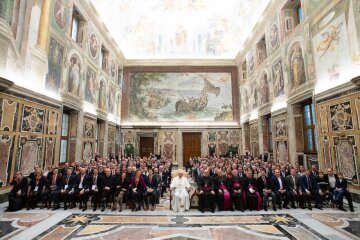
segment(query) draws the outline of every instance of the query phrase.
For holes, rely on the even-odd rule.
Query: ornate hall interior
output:
[[[172,239],[177,240],[242,239],[360,239],[360,0],[66,0],[0,0],[0,239]],[[178,200],[172,180],[181,178],[182,173],[191,187],[184,188],[191,205]],[[116,181],[122,181],[122,172],[128,179],[126,190],[119,190]],[[152,207],[147,203],[148,196],[137,194],[143,179]],[[154,195],[150,170],[160,176]],[[241,195],[234,197],[237,185],[232,180],[241,178]],[[46,182],[41,194],[37,192],[40,177]],[[83,184],[83,170],[88,178],[88,190]],[[207,195],[207,170],[212,184]],[[12,203],[23,205],[19,209],[11,210]],[[25,180],[26,191],[17,187]],[[107,179],[113,181],[108,194]],[[281,194],[275,191],[277,180]],[[259,186],[262,176],[265,186]],[[289,190],[293,180],[295,190]],[[271,186],[267,196],[267,181]],[[176,203],[183,210],[177,211]],[[97,170],[101,179],[97,182]],[[240,207],[234,201],[241,201]]]

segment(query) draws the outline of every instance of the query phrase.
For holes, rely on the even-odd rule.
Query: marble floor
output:
[[[113,239],[172,239],[176,240],[199,239],[224,239],[228,240],[237,239],[360,239],[360,204],[355,204],[355,213],[345,212],[330,208],[321,211],[317,209],[312,211],[299,209],[271,211],[262,211],[230,212],[226,211],[212,213],[208,212],[202,213],[194,209],[186,212],[176,213],[169,210],[166,199],[159,204],[157,211],[146,211],[132,212],[126,209],[121,212],[111,212],[110,208],[103,212],[88,210],[84,212],[78,209],[65,211],[60,209],[55,211],[35,209],[28,211],[24,210],[14,213],[4,212],[8,203],[0,204],[0,239]]]

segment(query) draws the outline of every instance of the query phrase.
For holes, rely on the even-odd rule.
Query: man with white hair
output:
[[[179,169],[178,172],[178,176],[174,177],[170,185],[170,188],[173,193],[174,198],[172,202],[172,209],[176,212],[180,211],[181,209],[181,205],[184,205],[184,211],[188,211],[190,207],[190,200],[189,196],[188,191],[190,191],[190,184],[187,178],[183,176],[185,172],[181,169]]]

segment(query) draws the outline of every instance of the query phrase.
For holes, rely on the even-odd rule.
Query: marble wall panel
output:
[[[43,133],[45,118],[45,110],[43,109],[37,108],[30,106],[24,105],[23,110],[21,131],[24,132],[28,132]]]
[[[15,131],[18,112],[18,103],[14,101],[0,98],[0,130],[5,131]]]
[[[1,179],[5,186],[9,179],[9,173],[10,175],[9,168],[11,165],[14,147],[14,141],[15,137],[14,136],[4,135],[0,135],[0,181]]]
[[[58,116],[59,115],[58,112],[54,111],[48,111],[47,122],[47,134],[51,135],[55,135],[57,132],[57,126],[59,125]]]
[[[28,176],[33,170],[35,165],[39,165],[40,167],[41,163],[39,164],[39,160],[41,160],[41,151],[42,139],[40,138],[36,138],[34,139],[25,137],[21,137],[20,140],[20,145],[21,151],[19,164],[19,170],[24,174],[22,175]]]
[[[52,165],[54,162],[54,157],[56,141],[56,138],[46,138],[45,143],[45,156],[44,163],[45,161],[44,167],[47,168],[47,166]]]

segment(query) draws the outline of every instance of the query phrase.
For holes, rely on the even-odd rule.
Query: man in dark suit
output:
[[[100,189],[101,193],[101,205],[102,203],[101,211],[105,211],[106,204],[109,203],[113,202],[112,199],[114,192],[115,189],[114,178],[111,174],[111,172],[110,168],[106,168],[105,171],[105,175],[106,176],[102,177],[102,181],[101,185],[102,189]]]
[[[272,197],[275,198],[277,203],[278,203],[279,209],[282,209],[282,207],[289,209],[288,204],[288,193],[286,190],[287,186],[285,177],[281,176],[280,170],[278,169],[275,170],[275,175],[271,177],[272,191]],[[273,205],[273,210],[276,211],[276,207],[277,206]],[[282,206],[282,204],[283,200],[284,202]]]
[[[268,199],[272,192],[272,189],[271,182],[270,178],[266,176],[266,172],[265,168],[261,168],[260,171],[260,175],[257,179],[257,186],[259,193],[263,200],[263,207],[265,211],[267,211],[268,203]],[[275,198],[272,198],[272,205],[275,206]]]
[[[292,208],[296,208],[295,204],[295,200],[297,199],[299,203],[299,206],[304,209],[305,208],[304,203],[304,196],[301,190],[301,181],[300,177],[297,173],[296,169],[294,168],[292,168],[290,172],[292,173],[286,177],[287,184],[287,188],[289,196],[291,202],[291,206]]]
[[[73,187],[75,181],[76,175],[74,175],[71,167],[69,167],[64,175],[62,175],[62,180],[61,193],[64,203],[64,210],[67,210],[68,206],[69,198],[69,193]]]
[[[311,174],[309,169],[306,169],[305,172],[305,176],[304,174],[301,178],[301,187],[303,194],[304,194],[309,207],[309,210],[312,210],[311,201],[312,196],[315,200],[316,202],[316,205],[315,205],[318,209],[322,210],[322,203],[319,192],[319,188],[317,183],[315,180],[314,176],[312,175]]]
[[[85,173],[86,169],[81,167],[80,170],[80,174],[77,175],[74,183],[73,188],[70,192],[70,198],[71,204],[70,209],[75,207],[75,203],[77,196],[79,199],[79,209],[83,209],[84,212],[87,208],[86,204],[87,196],[88,195],[90,186],[89,185],[89,176]]]
[[[147,172],[149,173],[145,181],[149,188],[146,190],[147,194],[144,194],[144,199],[146,207],[144,210],[147,209],[149,209],[149,197],[150,199],[151,207],[151,211],[154,211],[155,207],[155,203],[157,202],[158,192],[159,180],[158,175],[154,175],[152,169],[151,169]]]
[[[51,205],[51,201],[54,200],[54,205],[52,210],[55,210],[60,208],[60,198],[62,183],[62,179],[61,175],[58,171],[58,169],[56,166],[53,170],[53,173],[51,177],[50,187],[51,191],[51,196],[49,202],[49,209]]]
[[[318,177],[319,173],[317,169],[316,165],[313,164],[311,167],[311,176],[312,174],[315,178]]]
[[[96,211],[97,206],[100,204],[100,199],[102,187],[102,176],[98,174],[98,169],[99,168],[95,167],[93,169],[93,174],[89,177],[90,181],[90,188],[88,196],[87,194],[85,201],[87,206],[88,197],[90,196],[92,197],[93,205],[93,211]]]

